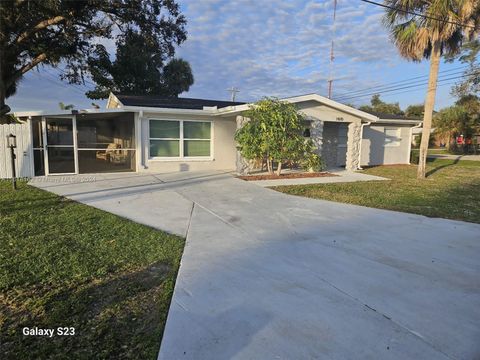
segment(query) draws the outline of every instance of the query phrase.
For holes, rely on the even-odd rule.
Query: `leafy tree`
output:
[[[402,56],[413,61],[420,61],[424,58],[430,59],[430,74],[425,104],[422,137],[421,141],[417,177],[421,179],[425,178],[426,170],[426,162],[436,91],[440,59],[443,54],[457,54],[463,42],[472,38],[474,31],[478,30],[480,19],[480,4],[478,0],[386,0],[384,4],[388,6],[384,19],[384,23],[390,31],[392,39]]]
[[[460,98],[453,106],[443,109],[436,114],[434,118],[434,124],[436,133],[449,139],[447,146],[451,151],[452,149],[452,139],[460,135],[468,137],[472,136],[480,130],[480,101],[478,97],[470,95]]]
[[[455,95],[461,97],[470,94],[475,94],[480,92],[480,64],[478,60],[478,55],[480,51],[480,41],[477,39],[462,45],[460,55],[458,59],[461,63],[467,64],[468,68],[464,71],[462,80],[453,87],[452,92]],[[457,59],[457,56],[449,56],[446,61],[452,62]]]
[[[387,103],[381,100],[379,94],[374,94],[371,99],[371,105],[364,105],[359,107],[360,110],[370,112],[374,112],[395,115],[403,115],[404,113],[400,108],[399,103]]]
[[[99,39],[113,38],[115,33],[125,34],[129,29],[134,29],[143,34],[149,34],[148,38],[159,46],[165,56],[170,57],[174,55],[174,46],[182,43],[186,39],[185,18],[180,12],[178,4],[173,0],[45,0],[39,1],[17,0],[1,0],[0,8],[0,117],[11,111],[4,101],[14,94],[24,74],[40,65],[55,66],[62,62],[67,66],[62,78],[72,83],[81,83],[88,69],[87,61]]]
[[[73,110],[75,106],[72,104],[67,104],[69,105],[62,103],[64,102],[59,102],[59,108],[62,110]]]
[[[235,138],[239,145],[239,150],[243,157],[250,160],[257,159],[266,159],[268,172],[272,175],[274,172],[272,162],[278,162],[277,175],[280,175],[282,168],[282,163],[286,161],[306,161],[309,165],[316,164],[320,165],[319,156],[313,152],[315,148],[312,141],[303,137],[304,124],[304,119],[293,104],[287,103],[274,98],[264,98],[255,104],[244,114],[249,120],[236,133]]]
[[[143,34],[130,29],[118,38],[116,56],[114,61],[110,60],[110,56],[103,45],[97,45],[92,56],[87,61],[92,78],[97,85],[95,89],[86,93],[90,99],[103,99],[108,97],[110,92],[116,92],[133,95],[159,95],[176,97],[180,93],[188,90],[193,83],[193,77],[190,66],[187,62],[181,59],[172,59],[165,67],[164,64],[169,54],[163,50],[157,39],[153,38],[148,34]]]
[[[410,105],[406,108],[405,113],[406,117],[413,118],[420,118],[423,116],[424,110],[424,105],[422,104],[413,104],[415,105]]]

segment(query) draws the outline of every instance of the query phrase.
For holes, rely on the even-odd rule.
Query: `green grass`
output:
[[[272,187],[276,190],[289,194],[383,209],[387,209],[436,217],[460,220],[471,222],[480,223],[480,161],[461,161],[438,159],[429,159],[427,170],[429,175],[425,180],[416,180],[416,166],[412,165],[386,166],[375,167],[362,171],[363,173],[385,177],[392,181],[375,181],[351,183],[304,185]]]
[[[0,358],[5,359],[63,359],[67,358],[84,359],[155,359],[158,351],[179,265],[184,243],[182,238],[159,231],[29,186],[21,181],[18,191],[12,191],[9,182],[0,180]],[[49,338],[22,336],[22,330],[25,326],[42,328],[75,327],[75,336],[56,336]]]

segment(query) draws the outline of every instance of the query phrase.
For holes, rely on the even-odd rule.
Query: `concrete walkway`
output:
[[[480,155],[462,155],[444,154],[428,154],[427,157],[430,158],[446,159],[457,160],[465,160],[476,161],[480,161]]]
[[[166,175],[127,175],[97,177],[95,182],[63,179],[57,182],[36,181],[35,185],[149,225],[188,236],[159,355],[160,359],[437,359],[480,359],[480,225],[380,210],[286,195],[236,179],[228,174],[180,174]]]

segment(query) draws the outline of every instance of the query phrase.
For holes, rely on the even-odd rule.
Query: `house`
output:
[[[45,175],[123,172],[165,172],[207,170],[236,170],[241,173],[247,170],[246,163],[238,153],[234,139],[235,130],[246,120],[243,116],[251,104],[237,102],[182,98],[167,98],[110,94],[106,110],[60,111],[54,113],[26,112],[15,114],[25,122],[20,125],[7,125],[0,129],[0,147],[6,148],[5,140],[8,133],[18,133],[17,166],[20,176],[28,177]],[[345,167],[349,170],[356,170],[363,166],[390,164],[409,164],[412,130],[421,124],[419,120],[398,119],[370,114],[315,94],[310,94],[283,99],[295,104],[308,120],[305,135],[311,137],[328,167]],[[2,150],[0,158],[0,177],[9,177],[10,158],[8,152]]]

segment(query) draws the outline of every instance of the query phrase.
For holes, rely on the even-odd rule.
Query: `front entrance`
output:
[[[323,129],[322,150],[322,157],[327,167],[344,167],[346,164],[347,144],[348,134],[348,123],[329,122],[325,121]]]

